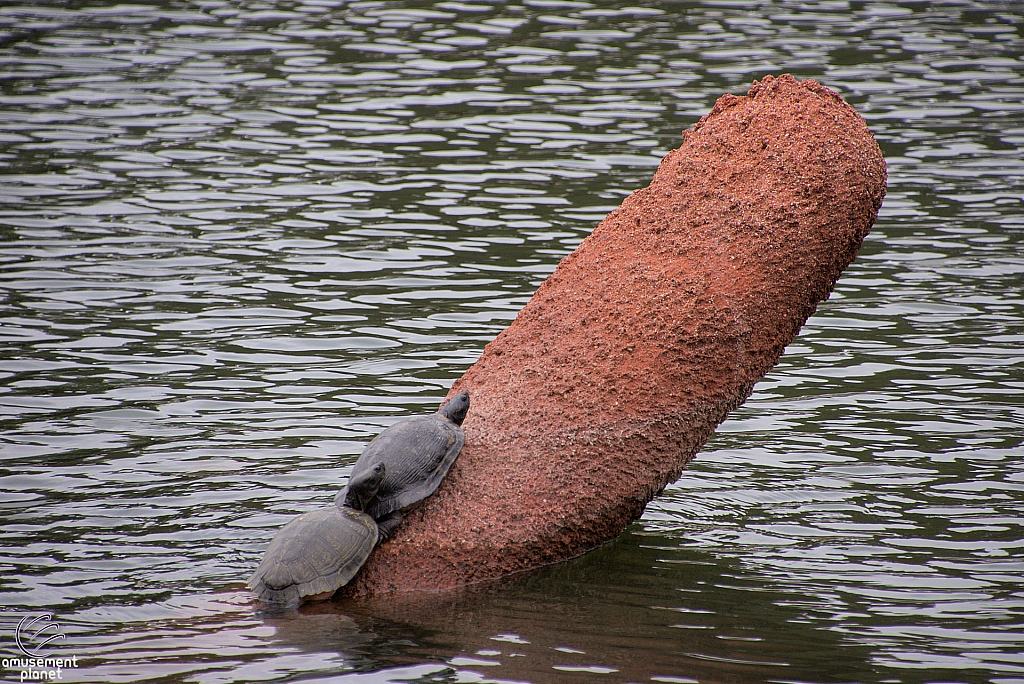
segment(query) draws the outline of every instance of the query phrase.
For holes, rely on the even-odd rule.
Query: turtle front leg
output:
[[[388,539],[397,527],[399,526],[403,519],[403,514],[399,511],[394,511],[377,522],[378,530],[378,544]]]

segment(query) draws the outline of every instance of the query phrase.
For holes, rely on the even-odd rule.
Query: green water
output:
[[[9,658],[20,618],[50,612],[66,637],[48,647],[51,656],[78,657],[67,681],[592,682],[1024,682],[1024,155],[1024,13],[1016,3],[650,3],[641,7],[596,2],[420,3],[307,1],[301,2],[0,3],[0,643]],[[277,618],[258,613],[243,585],[275,531],[291,517],[329,502],[368,439],[400,417],[430,410],[553,269],[622,198],[648,182],[660,158],[722,93],[743,93],[754,78],[787,72],[836,88],[864,115],[889,162],[889,196],[858,258],[748,402],[723,424],[688,470],[617,541],[574,561],[463,592],[377,606],[327,606]]]

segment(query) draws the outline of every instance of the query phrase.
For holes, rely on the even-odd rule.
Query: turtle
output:
[[[415,416],[401,421],[387,428],[375,437],[364,450],[353,467],[353,478],[381,464],[386,465],[386,474],[374,498],[365,510],[377,522],[380,541],[386,540],[401,522],[405,514],[434,492],[451,467],[464,445],[465,435],[461,427],[469,408],[469,392],[463,391],[442,406],[436,413],[424,416]],[[347,487],[339,493],[336,501],[343,500],[347,493]]]
[[[272,540],[260,565],[246,584],[265,603],[294,605],[303,600],[321,600],[329,598],[336,590],[350,581],[363,565],[379,538],[376,521],[364,511],[373,501],[386,475],[386,465],[380,464],[352,476],[344,489],[346,495],[335,503],[298,516],[282,528]]]

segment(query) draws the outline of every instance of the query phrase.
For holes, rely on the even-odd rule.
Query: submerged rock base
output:
[[[549,276],[509,328],[499,335],[450,391],[469,390],[472,400],[463,452],[436,494],[408,516],[393,538],[376,549],[347,594],[361,596],[412,590],[442,590],[572,558],[617,536],[669,482],[673,482],[727,414],[745,400],[855,256],[875,219],[885,193],[886,171],[882,153],[861,117],[834,92],[816,83],[784,76],[756,81],[745,98],[725,94],[662,161],[649,186],[630,195]]]

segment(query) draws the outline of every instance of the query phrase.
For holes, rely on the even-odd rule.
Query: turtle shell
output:
[[[392,512],[411,508],[433,493],[448,472],[464,445],[465,435],[462,429],[452,421],[438,414],[408,418],[382,431],[363,451],[353,468],[352,477],[356,477],[379,463],[384,463],[386,471],[374,501],[367,507],[366,512],[378,521]],[[336,502],[344,502],[347,491],[347,485],[338,495]]]
[[[274,536],[259,567],[246,584],[265,602],[294,604],[304,597],[334,591],[348,583],[361,567],[377,542],[378,532],[376,523],[369,515],[351,508],[330,505],[304,514],[291,521]]]

